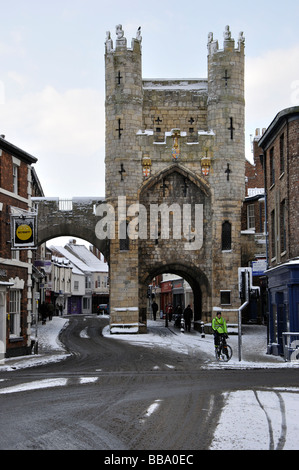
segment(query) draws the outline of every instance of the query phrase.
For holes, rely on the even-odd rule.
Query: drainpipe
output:
[[[269,243],[268,220],[268,210],[267,195],[268,195],[266,183],[266,151],[264,151],[260,156],[261,164],[262,162],[264,181],[264,187],[265,209],[265,224],[266,246],[266,263],[267,271],[269,268]],[[267,286],[266,290],[267,296],[266,300],[267,328],[267,345],[269,345],[270,339],[270,334],[269,323],[270,319],[269,304],[268,278],[269,277],[266,277]]]

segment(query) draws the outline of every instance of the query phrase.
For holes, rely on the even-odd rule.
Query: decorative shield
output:
[[[208,176],[210,172],[211,165],[211,161],[209,157],[207,156],[206,156],[201,159],[201,167],[202,173],[204,176]]]
[[[148,165],[147,167],[143,167],[143,177],[148,178],[151,174],[151,169]]]
[[[210,172],[210,167],[204,167],[203,165],[202,169],[202,173],[204,176],[208,176]]]
[[[174,160],[178,160],[178,159],[180,155],[180,151],[179,147],[175,147],[175,145],[172,149],[172,156]]]
[[[143,177],[146,178],[150,177],[151,173],[151,167],[152,163],[151,162],[151,158],[149,156],[145,156],[143,159],[142,163],[143,169]]]

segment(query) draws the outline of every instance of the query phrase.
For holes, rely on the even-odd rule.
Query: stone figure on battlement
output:
[[[224,38],[226,40],[231,40],[231,34],[229,26],[228,25],[225,27]]]
[[[141,44],[142,40],[141,31],[141,27],[139,27],[136,34],[136,40],[140,42]]]
[[[111,38],[111,34],[110,31],[107,31],[106,34],[106,46],[107,52],[111,52],[113,49],[113,42]]]
[[[122,39],[124,36],[124,32],[122,28],[122,25],[120,24],[118,25],[116,25],[116,33],[117,39]]]

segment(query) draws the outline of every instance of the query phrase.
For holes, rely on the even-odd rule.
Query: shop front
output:
[[[184,280],[183,278],[173,281],[173,291],[172,289],[173,297],[173,309],[175,310],[176,307],[179,306],[184,310],[185,306],[185,299],[184,284]]]
[[[172,291],[172,281],[162,281],[161,284],[161,305],[160,307],[164,314],[165,312],[166,314],[166,309],[167,305],[171,304],[172,305],[173,304]]]
[[[13,286],[13,283],[6,282],[0,281],[0,361],[4,359],[5,358],[6,350],[6,331],[7,311],[7,289],[12,286]]]
[[[268,279],[269,311],[269,336],[268,353],[275,355],[282,355],[284,351],[283,352],[284,337],[286,334],[299,332],[299,260],[293,260],[269,270],[265,273]]]

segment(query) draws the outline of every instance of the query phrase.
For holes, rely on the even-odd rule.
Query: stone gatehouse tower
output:
[[[240,306],[238,287],[238,268],[241,264],[240,241],[241,219],[241,206],[244,195],[245,151],[244,138],[244,36],[240,33],[238,43],[232,37],[228,26],[225,30],[222,50],[211,32],[208,37],[208,79],[145,80],[142,76],[141,47],[142,41],[140,27],[129,48],[121,25],[117,25],[115,45],[108,31],[105,45],[106,89],[106,202],[114,208],[115,232],[110,241],[110,294],[111,332],[123,331],[118,328],[131,328],[132,332],[146,330],[146,318],[147,286],[155,275],[168,272],[183,276],[193,288],[195,320],[211,320],[213,306],[235,309]],[[167,212],[156,211],[163,204]],[[228,320],[236,321],[233,311]],[[165,225],[169,226],[169,233],[165,232]]]

